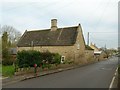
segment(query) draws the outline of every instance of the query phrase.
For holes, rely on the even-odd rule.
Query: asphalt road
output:
[[[44,76],[40,77],[27,80],[19,82],[3,87],[4,88],[109,88],[111,81],[117,67],[118,62],[118,58],[116,57],[112,57],[114,58],[110,58],[109,60],[97,62],[98,63],[91,64],[87,66],[82,67],[70,70],[57,73]]]

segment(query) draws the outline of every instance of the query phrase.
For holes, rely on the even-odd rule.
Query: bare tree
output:
[[[16,44],[20,38],[21,36],[21,34],[18,30],[11,26],[5,25],[3,26],[2,26],[0,31],[2,31],[0,33],[1,35],[5,32],[9,33],[8,34],[8,38],[9,44],[10,42],[12,46],[16,46]]]

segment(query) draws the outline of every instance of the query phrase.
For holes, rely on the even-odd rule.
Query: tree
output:
[[[5,65],[9,65],[13,64],[14,60],[13,60],[12,56],[11,56],[9,51],[11,47],[16,47],[16,45],[21,35],[21,33],[17,30],[11,26],[4,25],[1,29],[0,27],[1,31],[0,29],[0,38],[2,35],[2,41],[1,39],[2,43],[2,64]]]
[[[1,65],[2,57],[2,41],[0,36],[0,63]]]
[[[7,32],[4,32],[2,36],[2,58],[4,59],[8,57],[8,36]]]
[[[2,36],[2,49],[3,49],[7,48],[8,44],[8,36],[7,32],[4,32]]]
[[[2,50],[2,38],[0,36],[0,54]]]
[[[1,28],[1,32],[0,33],[1,35],[5,32],[9,33],[8,34],[8,41],[9,47],[15,47],[17,43],[21,36],[21,34],[18,30],[11,26],[5,25]]]

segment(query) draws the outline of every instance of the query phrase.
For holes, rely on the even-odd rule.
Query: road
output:
[[[111,81],[117,67],[118,62],[118,58],[117,57],[113,57],[105,61],[102,61],[92,64],[82,67],[70,70],[57,73],[44,76],[23,81],[8,85],[9,86],[2,87],[5,88],[109,88]]]

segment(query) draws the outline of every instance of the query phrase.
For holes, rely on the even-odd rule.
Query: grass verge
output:
[[[2,64],[0,64],[0,77],[2,74]]]
[[[14,66],[10,65],[12,66],[2,66],[2,74],[3,76],[12,77],[14,74],[15,70]]]

